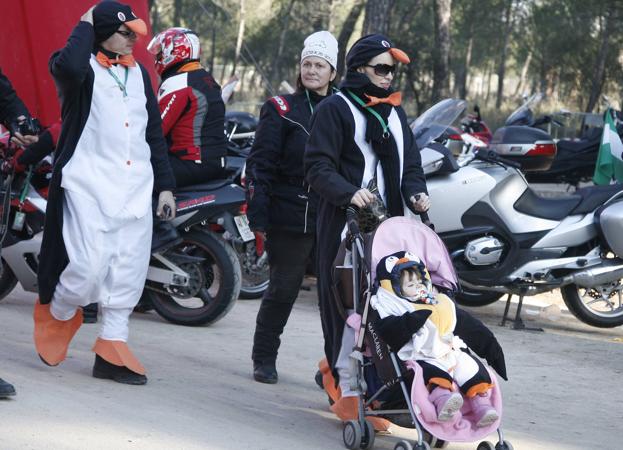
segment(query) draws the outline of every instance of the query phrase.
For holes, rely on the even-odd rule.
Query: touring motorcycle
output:
[[[433,106],[411,125],[420,149],[432,206],[429,215],[452,257],[462,288],[456,300],[464,305],[479,306],[494,302],[504,294],[533,295],[560,288],[567,307],[581,321],[597,327],[615,327],[623,324],[623,232],[623,185],[587,187],[560,198],[543,198],[533,191],[515,162],[485,148],[473,149],[457,161],[446,147],[433,141],[462,114],[466,106],[465,101],[448,99]]]

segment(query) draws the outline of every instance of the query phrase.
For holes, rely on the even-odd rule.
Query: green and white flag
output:
[[[600,146],[593,179],[594,183],[598,185],[605,185],[610,184],[613,179],[619,182],[623,182],[623,144],[619,135],[618,135],[610,108],[606,113],[606,117]]]

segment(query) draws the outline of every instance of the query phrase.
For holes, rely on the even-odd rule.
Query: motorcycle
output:
[[[262,236],[254,233],[253,238],[246,240],[225,233],[224,237],[233,247],[238,257],[242,275],[242,281],[240,293],[240,299],[256,299],[261,298],[269,283],[269,274],[268,255],[265,249],[265,244]],[[246,161],[254,141],[255,131],[258,121],[256,117],[249,113],[233,111],[227,111],[225,119],[225,132],[228,143],[227,165],[237,170],[240,174],[235,181],[239,186],[244,187],[244,172]],[[241,211],[246,213],[246,203]]]
[[[236,255],[232,248],[225,244],[218,233],[209,229],[210,223],[234,236],[250,232],[244,225],[244,216],[238,212],[245,199],[243,189],[228,180],[219,180],[209,183],[176,190],[177,216],[172,222],[180,232],[183,242],[161,253],[152,254],[141,302],[143,306],[153,307],[160,316],[173,323],[184,325],[203,325],[213,323],[221,319],[233,306],[240,292],[241,274]],[[37,292],[37,269],[47,202],[47,188],[51,174],[51,164],[45,161],[25,173],[8,172],[2,179],[2,207],[0,225],[1,258],[0,267],[0,300],[8,295],[18,283],[28,292]],[[5,144],[1,150],[3,162],[10,152],[9,144]]]
[[[623,324],[623,239],[620,231],[623,224],[623,185],[582,188],[572,195],[553,199],[540,197],[529,186],[517,163],[486,149],[472,150],[457,161],[443,145],[433,142],[465,109],[465,101],[447,99],[433,106],[414,122],[412,129],[421,152],[432,207],[429,214],[437,232],[446,244],[453,260],[462,288],[456,297],[459,303],[470,306],[482,306],[496,301],[504,294],[523,296],[534,295],[560,288],[565,304],[579,320],[596,327],[615,327]]]

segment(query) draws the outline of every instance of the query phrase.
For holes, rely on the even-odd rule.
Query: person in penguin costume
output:
[[[452,422],[463,405],[464,397],[471,403],[471,410],[475,412],[477,428],[489,426],[499,419],[498,413],[491,403],[490,394],[493,387],[491,378],[483,363],[469,353],[467,345],[455,332],[457,324],[457,313],[453,301],[446,295],[434,292],[429,274],[424,264],[412,253],[401,251],[384,257],[377,265],[377,281],[379,286],[375,295],[371,297],[370,304],[380,317],[376,324],[380,336],[403,361],[416,361],[422,367],[424,382],[430,391],[429,400],[435,406],[438,422]],[[497,368],[505,377],[504,368]],[[455,390],[455,384],[459,387],[460,393]]]
[[[332,283],[332,270],[340,244],[346,234],[346,208],[351,204],[365,210],[382,201],[388,217],[403,216],[407,210],[416,213],[428,210],[430,206],[419,150],[409,126],[406,113],[401,106],[401,93],[391,86],[399,63],[410,63],[407,54],[394,46],[387,36],[372,33],[355,42],[346,55],[347,72],[339,85],[339,92],[322,101],[314,111],[311,121],[310,134],[305,147],[304,162],[305,179],[318,196],[316,228],[316,261],[317,285],[325,355],[319,366],[323,387],[340,381],[338,366],[348,359],[349,352],[343,352],[342,342],[346,325],[337,305],[339,301],[335,294]]]
[[[82,323],[81,307],[96,301],[101,308],[101,330],[93,348],[95,355],[92,376],[138,386],[147,382],[144,368],[128,347],[129,317],[143,290],[151,252],[152,228],[152,194],[158,197],[157,215],[161,217],[174,218],[175,204],[172,192],[175,187],[175,180],[167,158],[167,145],[162,132],[159,108],[146,69],[133,60],[132,51],[138,36],[147,34],[146,24],[134,14],[130,7],[114,1],[104,1],[89,9],[73,30],[65,46],[50,57],[49,68],[55,82],[61,103],[62,125],[50,187],[38,274],[39,296],[34,309],[34,340],[37,353],[45,364],[55,367],[66,358],[69,344]]]

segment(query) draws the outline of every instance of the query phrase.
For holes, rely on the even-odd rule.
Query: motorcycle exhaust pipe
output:
[[[614,282],[623,278],[623,265],[620,260],[615,261],[606,261],[599,265],[591,268],[574,273],[550,282],[545,285],[522,285],[521,290],[523,295],[532,296],[571,284],[575,284],[587,288],[592,288],[597,286]],[[517,286],[491,285],[487,286],[474,284],[468,282],[464,280],[460,280],[461,285],[474,290],[517,294],[518,290]]]
[[[592,288],[597,286],[614,282],[623,278],[623,264],[620,264],[620,261],[612,262],[606,261],[600,265],[589,269],[574,273],[564,277],[561,285],[575,284],[587,288]]]

